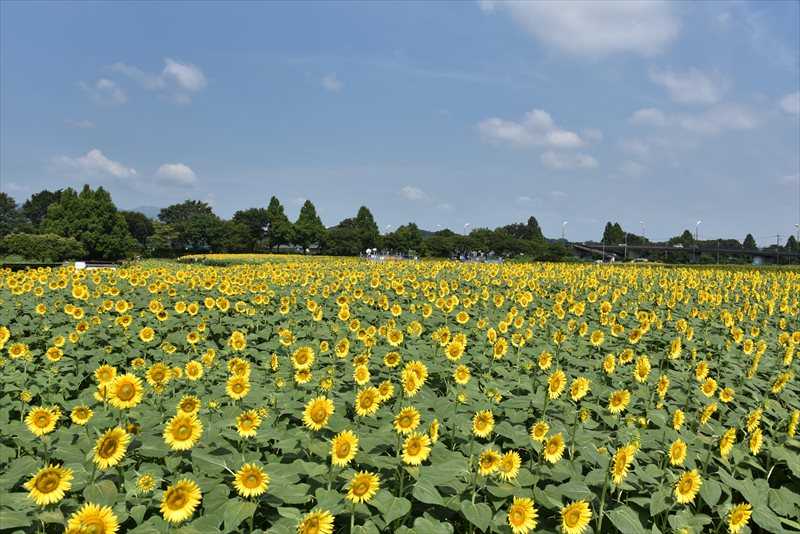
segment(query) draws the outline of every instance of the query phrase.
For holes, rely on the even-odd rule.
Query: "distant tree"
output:
[[[159,218],[163,223],[170,225],[177,235],[172,244],[175,253],[196,252],[209,252],[218,247],[223,236],[223,224],[221,219],[214,213],[212,208],[205,202],[193,200],[187,200],[182,203],[169,206],[160,211]]]
[[[607,245],[615,246],[625,242],[625,233],[619,223],[611,223],[609,220],[606,224],[601,242]]]
[[[385,247],[391,250],[406,254],[413,252],[421,253],[422,245],[422,235],[419,229],[415,223],[409,223],[399,227],[393,232],[384,236],[384,243]]]
[[[21,211],[17,207],[16,201],[10,196],[3,192],[0,192],[0,237],[16,232],[22,231],[26,225],[27,220]]]
[[[800,249],[798,249],[798,243],[794,235],[790,235],[788,239],[787,240],[785,247],[787,251],[796,252],[800,251]]]
[[[285,214],[283,206],[274,195],[270,200],[267,210],[267,226],[266,237],[268,245],[271,249],[278,248],[282,245],[291,243],[293,239],[293,226]]]
[[[178,238],[178,233],[172,225],[163,223],[156,220],[153,224],[153,232],[146,240],[146,251],[149,256],[154,257],[170,257],[174,255],[176,251],[175,243]]]
[[[142,246],[144,246],[148,237],[153,234],[153,221],[141,212],[133,211],[121,211],[121,212],[125,219],[130,233]]]
[[[130,233],[125,218],[116,208],[109,193],[101,187],[93,190],[86,184],[79,194],[69,187],[61,193],[59,200],[48,207],[48,211],[41,224],[41,230],[45,233],[50,233],[74,238],[83,244],[90,259],[117,259],[129,256],[135,251],[137,245]]]
[[[757,245],[755,240],[753,236],[752,235],[748,233],[744,240],[742,245],[744,249],[748,250],[752,250],[757,249]]]
[[[362,250],[361,245],[361,235],[356,220],[352,218],[342,220],[337,226],[328,229],[325,242],[325,252],[332,255],[351,256],[359,255]]]
[[[305,250],[314,244],[322,244],[326,230],[321,220],[317,214],[314,204],[310,200],[306,200],[300,210],[297,220],[294,224],[294,232],[295,242],[301,246]]]
[[[510,236],[517,239],[543,241],[544,237],[538,222],[535,217],[530,216],[525,224],[519,223],[511,224],[500,228]]]
[[[444,229],[436,232],[423,241],[423,251],[426,256],[439,257],[447,258],[454,256],[458,248],[457,237],[455,233],[448,229]]]
[[[22,212],[34,226],[39,226],[46,215],[49,206],[59,200],[62,190],[50,191],[46,189],[32,195],[22,206]]]
[[[221,236],[218,245],[221,252],[237,253],[247,252],[252,250],[251,243],[251,234],[250,229],[244,224],[232,220],[223,222]]]
[[[362,251],[368,248],[374,248],[377,244],[379,236],[379,232],[378,227],[370,210],[366,206],[361,206],[358,211],[355,219],[355,223],[359,231],[360,245]]]
[[[253,251],[257,249],[260,242],[265,239],[266,234],[264,229],[267,228],[269,222],[266,208],[249,208],[249,209],[237,211],[233,216],[232,221],[243,225],[247,227],[248,237],[248,250]]]

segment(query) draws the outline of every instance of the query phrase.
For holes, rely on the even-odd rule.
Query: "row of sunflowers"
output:
[[[487,265],[446,262],[376,262],[324,257],[283,257],[279,260],[226,266],[153,264],[89,271],[66,268],[0,272],[0,428],[0,530],[12,532],[181,533],[254,532],[315,534],[350,533],[530,533],[790,532],[800,530],[800,401],[795,373],[800,334],[800,276],[797,272],[550,264]]]

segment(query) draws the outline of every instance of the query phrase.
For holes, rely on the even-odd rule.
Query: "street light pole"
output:
[[[696,223],[695,232],[694,253],[694,258],[696,263],[697,261],[697,253],[699,237],[699,226],[702,222],[702,220],[698,220]]]
[[[565,240],[565,230],[566,226],[568,223],[568,221],[563,221],[562,224],[562,228],[561,239],[564,240]]]
[[[624,253],[624,260],[627,261],[628,253],[628,232],[625,232],[625,236]]]

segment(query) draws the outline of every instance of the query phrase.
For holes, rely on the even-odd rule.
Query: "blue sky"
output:
[[[264,205],[276,194],[294,218],[303,199],[312,199],[326,224],[332,225],[367,204],[383,229],[413,220],[427,229],[495,226],[536,216],[547,236],[559,236],[564,220],[569,239],[598,239],[608,218],[655,239],[666,239],[701,220],[700,237],[742,237],[751,231],[762,245],[794,231],[800,216],[800,3],[788,1],[678,3],[594,2],[288,3],[92,3],[0,2],[0,187],[21,202],[34,191],[86,184],[106,186],[121,207],[162,206],[189,198],[206,200],[225,218],[238,209]]]

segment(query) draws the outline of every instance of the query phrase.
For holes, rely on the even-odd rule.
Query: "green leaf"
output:
[[[37,468],[37,462],[30,456],[23,456],[15,460],[5,469],[0,477],[0,490],[7,490],[13,487],[24,477],[33,475]]]
[[[106,506],[112,506],[116,503],[118,494],[117,488],[112,481],[108,479],[104,479],[86,487],[83,492],[84,499],[88,502]]]
[[[709,479],[704,481],[700,488],[699,494],[708,505],[712,510],[721,497],[722,490],[720,484],[715,480]]]
[[[669,508],[668,497],[670,493],[668,489],[664,488],[660,488],[652,494],[650,502],[650,512],[651,516],[658,515]]]
[[[461,510],[467,520],[474,525],[481,531],[485,531],[491,522],[493,514],[491,508],[484,503],[473,503],[467,500],[461,501]]]
[[[317,502],[317,506],[330,512],[335,515],[344,512],[345,510],[343,506],[344,498],[340,492],[333,490],[328,490],[324,488],[318,488],[315,493],[315,495]]]
[[[234,531],[243,521],[252,517],[255,512],[257,507],[256,503],[245,501],[238,499],[231,499],[223,506],[223,519],[225,531],[230,532]]]
[[[785,532],[778,517],[766,507],[758,507],[754,506],[752,512],[751,520],[766,531],[771,533],[778,534]]]
[[[607,515],[614,526],[621,532],[628,534],[646,534],[647,532],[640,520],[638,513],[628,506],[623,506],[610,511]]]
[[[411,509],[411,503],[407,499],[394,496],[386,490],[380,490],[370,502],[374,507],[380,511],[388,525],[395,520],[406,515]]]
[[[558,486],[558,491],[563,495],[573,500],[577,500],[582,499],[590,501],[595,497],[595,493],[584,484],[577,481],[571,481]]]
[[[797,517],[800,510],[800,496],[786,487],[769,490],[769,506],[779,515],[790,517]]]
[[[444,501],[441,495],[435,486],[426,481],[420,480],[415,485],[412,492],[413,497],[417,500],[423,503],[433,505],[444,505]]]
[[[129,514],[133,518],[137,525],[142,522],[147,509],[147,507],[143,505],[136,505],[131,508]]]
[[[414,531],[418,534],[453,534],[453,529],[452,525],[434,519],[426,513],[423,517],[416,518],[413,525],[414,527]]]
[[[6,530],[15,528],[24,527],[31,525],[34,519],[23,513],[6,509],[2,509],[0,512],[0,530]]]

